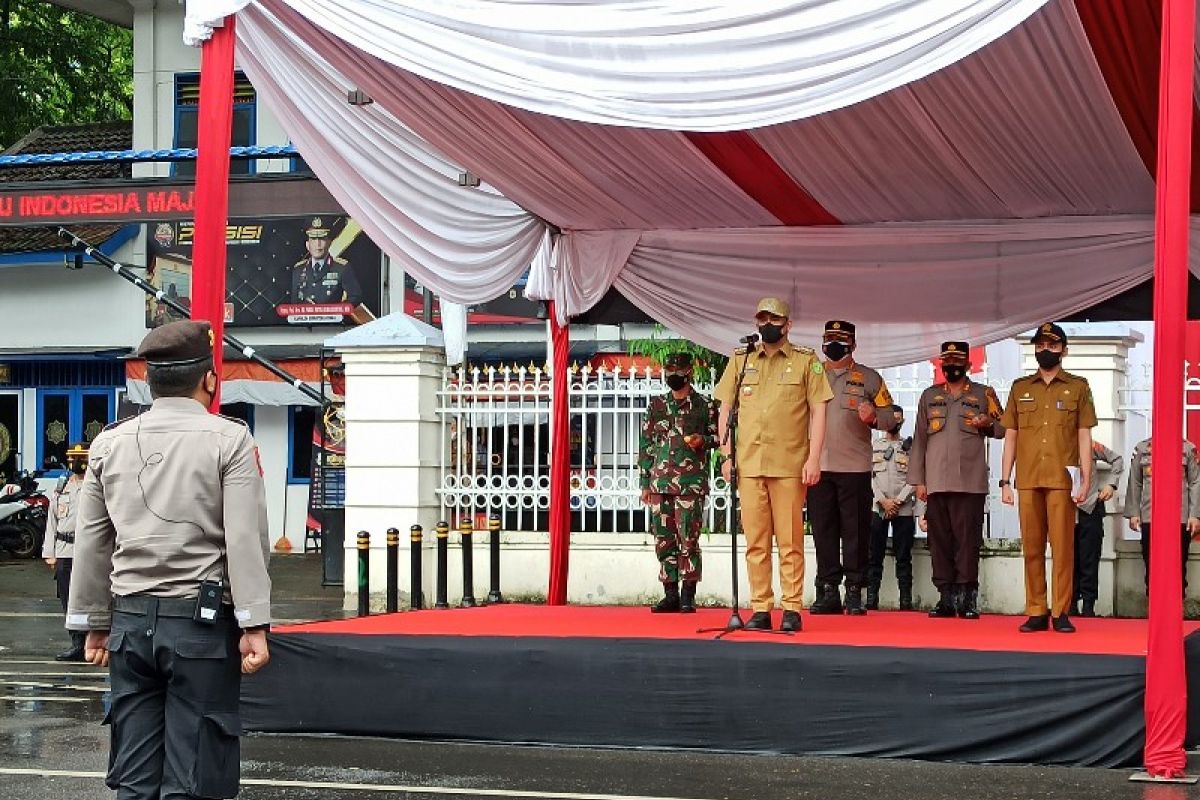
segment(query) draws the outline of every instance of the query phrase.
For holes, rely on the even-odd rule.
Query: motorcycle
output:
[[[49,499],[39,486],[38,479],[41,473],[22,471],[16,475],[14,482],[0,487],[0,548],[19,558],[37,558],[41,552],[49,509]]]

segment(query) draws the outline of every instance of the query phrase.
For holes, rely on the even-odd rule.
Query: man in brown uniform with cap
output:
[[[809,611],[814,614],[841,614],[840,585],[844,576],[846,584],[846,611],[852,615],[863,615],[862,589],[867,585],[872,507],[872,429],[887,430],[894,426],[893,401],[882,377],[874,370],[855,362],[853,355],[856,345],[855,325],[844,320],[833,320],[826,323],[824,335],[825,372],[833,394],[821,464],[821,477],[809,495],[809,512],[817,558],[817,599]]]
[[[763,298],[757,306],[755,319],[763,344],[735,352],[715,390],[714,397],[721,402],[718,439],[726,459],[730,457],[730,443],[726,439],[738,376],[745,365],[736,431],[737,481],[746,546],[746,561],[751,593],[752,616],[745,626],[749,629],[772,629],[770,612],[775,602],[772,587],[772,537],[778,543],[783,614],[780,630],[800,631],[804,572],[803,511],[807,489],[819,479],[819,462],[825,431],[826,405],[832,396],[821,365],[812,348],[794,346],[786,339],[791,326],[789,305],[777,298]],[[722,472],[729,481],[731,464],[726,460]]]
[[[933,582],[941,597],[929,616],[978,619],[978,573],[988,481],[987,439],[1004,437],[999,400],[991,387],[970,381],[968,374],[970,366],[968,342],[952,341],[941,345],[941,364],[945,382],[926,389],[919,400],[908,481],[915,486],[918,498],[927,501],[926,516]]]
[[[155,402],[144,414],[109,425],[93,442],[80,496],[67,628],[87,631],[85,655],[92,664],[109,665],[112,691],[110,760],[106,784],[123,800],[175,797],[231,798],[237,794],[239,778],[239,673],[253,673],[269,661],[266,634],[271,615],[265,494],[257,448],[244,422],[207,413],[219,381],[213,370],[213,334],[208,322],[179,321],[156,328],[145,337],[137,353],[147,361],[147,380]]]
[[[1014,381],[1001,422],[1006,430],[1000,483],[1003,502],[1012,506],[1015,499],[1009,478],[1016,463],[1017,488],[1020,494],[1019,513],[1025,570],[1027,621],[1019,627],[1023,633],[1048,630],[1052,614],[1054,630],[1071,634],[1076,631],[1067,614],[1073,604],[1074,536],[1076,504],[1085,500],[1093,473],[1091,428],[1098,424],[1088,380],[1062,370],[1061,361],[1067,352],[1067,336],[1059,325],[1047,322],[1039,327],[1032,338],[1039,369],[1035,374]],[[1049,540],[1053,570],[1053,603],[1047,607],[1044,551]],[[1078,485],[1074,486],[1070,467],[1077,471]]]

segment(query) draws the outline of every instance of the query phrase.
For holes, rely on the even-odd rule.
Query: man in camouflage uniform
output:
[[[650,507],[652,529],[656,542],[656,554],[660,565],[659,578],[664,588],[664,599],[650,608],[653,613],[693,613],[697,582],[701,579],[701,553],[699,538],[709,480],[709,453],[717,444],[717,415],[715,403],[692,388],[692,357],[687,354],[671,354],[664,363],[669,393],[652,398],[648,406],[640,441],[639,464],[642,503]]]

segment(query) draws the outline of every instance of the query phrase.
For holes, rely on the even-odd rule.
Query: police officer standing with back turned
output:
[[[888,430],[894,426],[893,400],[879,372],[855,362],[853,355],[856,345],[856,327],[847,321],[831,320],[825,326],[823,351],[827,359],[824,369],[833,394],[828,416],[820,479],[810,492],[808,508],[818,563],[816,600],[810,608],[811,614],[841,614],[840,585],[844,576],[846,585],[846,612],[851,615],[863,615],[862,589],[867,584],[872,496],[872,456],[871,429]]]
[[[239,675],[257,672],[269,659],[266,634],[271,615],[265,494],[257,449],[245,423],[207,413],[219,383],[212,364],[213,334],[208,322],[179,321],[155,329],[145,337],[137,354],[145,359],[153,406],[142,415],[109,425],[92,443],[88,470],[81,491],[67,628],[87,631],[85,654],[93,665],[109,665],[112,691],[110,763],[106,783],[124,800],[176,797],[231,798],[239,792]]]
[[[83,443],[76,443],[69,448],[66,454],[69,474],[61,480],[49,499],[49,508],[43,544],[43,557],[54,572],[58,596],[65,614],[68,608],[68,596],[73,562],[75,534],[79,495],[87,465],[88,449]],[[55,657],[57,661],[72,662],[84,662],[84,633],[78,631],[69,631],[73,646]]]

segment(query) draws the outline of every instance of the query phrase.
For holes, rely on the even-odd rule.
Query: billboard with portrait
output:
[[[226,232],[227,256],[225,322],[229,327],[352,325],[372,320],[381,307],[381,253],[351,217],[321,215],[304,217],[230,219]],[[191,221],[166,221],[147,224],[148,282],[186,308],[190,306],[193,238],[194,230]],[[180,316],[151,296],[147,302],[147,325],[152,327]]]

